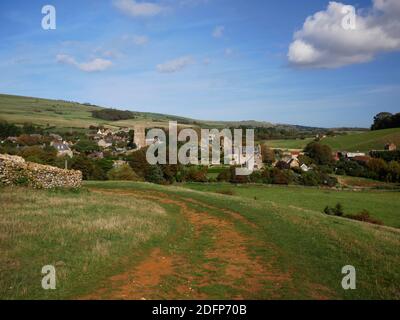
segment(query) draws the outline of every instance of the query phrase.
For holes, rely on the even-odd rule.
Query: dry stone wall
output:
[[[60,169],[60,168],[25,161],[22,157],[0,154],[0,183],[4,185],[25,185],[37,188],[51,189],[52,188],[79,188],[82,183],[82,175],[81,171]]]

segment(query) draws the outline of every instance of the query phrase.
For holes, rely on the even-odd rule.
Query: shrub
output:
[[[128,164],[123,164],[123,165],[116,167],[112,168],[107,174],[108,179],[111,180],[138,180],[138,177],[132,169]]]
[[[301,177],[301,181],[303,185],[308,186],[317,186],[320,184],[320,180],[318,174],[314,171],[310,171],[302,173]]]
[[[21,129],[15,125],[13,124],[9,124],[8,122],[4,121],[0,121],[0,138],[6,138],[12,136],[17,136],[21,133]]]
[[[277,168],[274,168],[271,172],[272,183],[275,184],[284,185],[288,185],[291,181],[289,173],[289,170],[281,170]]]
[[[231,190],[221,190],[217,191],[217,193],[225,195],[228,195],[233,196],[235,193]]]
[[[132,168],[139,176],[144,177],[146,176],[146,171],[147,173],[150,169],[149,170],[150,165],[147,161],[146,157],[147,147],[134,152],[125,159],[129,162],[129,164]]]
[[[162,170],[161,170],[160,166],[156,165],[148,165],[150,166],[146,169],[145,176],[145,180],[149,182],[160,184],[164,182],[165,182]]]
[[[208,181],[207,176],[208,168],[205,166],[191,166],[184,174],[184,180],[194,182],[206,182]]]
[[[76,143],[73,147],[73,149],[81,153],[88,153],[98,151],[100,150],[100,148],[95,141],[90,140],[86,139],[81,139],[80,141]]]
[[[230,180],[228,180],[232,183],[241,184],[245,183],[249,183],[250,182],[250,178],[249,176],[241,175],[236,175],[236,168],[240,168],[236,166],[231,166],[230,169]]]
[[[344,212],[343,207],[341,203],[337,203],[335,207],[331,208],[333,207],[326,206],[324,210],[324,213],[328,215],[341,216],[345,215],[344,214]]]
[[[227,170],[223,170],[222,172],[218,174],[217,179],[217,180],[221,182],[222,181],[226,182],[230,181],[231,177],[231,173],[230,169],[225,169]]]
[[[359,221],[375,224],[379,225],[383,225],[383,222],[377,219],[371,217],[369,212],[365,209],[360,212],[360,213],[353,215],[346,215],[347,218]]]

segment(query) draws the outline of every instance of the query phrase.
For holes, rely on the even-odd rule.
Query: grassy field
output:
[[[384,222],[385,225],[400,228],[400,191],[358,190],[360,191],[323,189],[297,186],[286,186],[244,185],[234,185],[226,183],[204,184],[188,183],[183,186],[196,190],[219,193],[229,193],[235,196],[251,199],[256,199],[257,202],[267,202],[283,206],[287,205],[302,209],[312,210],[321,214],[327,205],[332,206],[339,202],[344,206],[345,213],[350,214],[355,214],[365,209],[369,211],[372,216]]]
[[[362,133],[352,134],[334,137],[328,137],[322,140],[322,143],[329,145],[333,150],[358,151],[383,150],[385,145],[385,144],[393,142],[397,145],[400,145],[400,128],[396,128],[390,129],[372,131]]]
[[[170,116],[143,112],[141,113],[137,112],[137,118],[121,121],[106,121],[101,119],[93,118],[90,111],[101,108],[96,106],[89,106],[79,103],[37,98],[8,95],[0,94],[0,120],[5,120],[13,123],[20,124],[28,122],[43,126],[51,125],[60,128],[87,128],[91,125],[103,125],[110,128],[127,127],[132,127],[135,125],[141,125],[159,127],[166,127]],[[188,121],[187,119],[176,117],[182,121]]]
[[[297,196],[297,202],[293,204],[297,189],[234,187],[235,197],[174,186],[159,186],[146,183],[116,182],[87,182],[81,192],[56,192],[3,188],[0,193],[0,251],[0,299],[26,298],[153,299],[227,299],[231,298],[266,299],[400,299],[398,266],[400,262],[400,230],[323,215],[311,203],[321,198],[324,192],[305,188],[303,194],[311,194],[309,200],[299,203],[303,197]],[[361,202],[374,206],[393,203],[391,209],[380,217],[396,222],[395,211],[399,204],[398,197],[390,193],[343,193],[326,194],[326,200],[334,203],[339,195],[345,201]],[[40,288],[40,270],[44,264],[55,264],[57,269],[57,290],[45,291]],[[349,263],[357,269],[357,290],[344,291],[341,287],[341,268]],[[263,197],[270,190],[274,197]]]
[[[74,297],[86,293],[88,288],[94,288],[99,281],[119,270],[123,270],[121,266],[138,258],[138,253],[144,254],[149,243],[165,236],[171,227],[171,218],[163,208],[155,203],[145,200],[96,194],[83,190],[79,192],[25,190],[16,188],[5,188],[0,191],[1,212],[0,217],[0,299],[33,298],[58,298]],[[42,265],[55,265],[58,270],[58,289],[50,292],[42,289],[40,285]]]
[[[393,128],[395,129],[390,129],[362,132],[350,132],[346,135],[342,135],[324,138],[321,143],[328,145],[335,151],[354,151],[367,152],[371,150],[383,150],[385,145],[386,144],[392,142],[400,146],[400,128]],[[270,140],[265,142],[270,148],[291,149],[303,149],[307,144],[313,140],[311,137],[303,140],[299,139],[285,140]]]
[[[264,142],[267,146],[271,148],[286,149],[304,149],[304,147],[314,139],[311,138],[307,138],[305,139],[301,139],[273,140],[264,141]]]

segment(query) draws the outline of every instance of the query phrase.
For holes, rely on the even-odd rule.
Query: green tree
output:
[[[274,150],[271,149],[264,144],[261,147],[262,160],[264,164],[265,163],[269,165],[272,165],[275,161],[275,154]]]
[[[331,148],[327,145],[323,145],[317,142],[311,142],[305,147],[304,151],[307,156],[313,160],[316,164],[323,165],[329,165],[333,163],[334,161]]]
[[[100,149],[96,142],[88,139],[82,139],[78,141],[73,147],[75,150],[81,153],[88,153],[93,152],[101,150]]]
[[[123,164],[123,165],[116,167],[112,168],[108,173],[107,175],[109,180],[138,180],[138,177],[132,169],[128,164]]]
[[[162,170],[161,170],[160,166],[156,165],[151,165],[146,169],[145,176],[146,181],[159,184],[165,182],[165,181]]]

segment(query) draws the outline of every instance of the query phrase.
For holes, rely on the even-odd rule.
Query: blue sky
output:
[[[400,20],[399,0],[345,1],[345,5],[353,5],[360,16],[358,29],[352,33],[338,33],[335,27],[339,5],[328,7],[329,1],[257,0],[178,0],[146,1],[122,0],[42,1],[2,0],[0,7],[0,92],[5,93],[85,102],[123,109],[158,112],[211,120],[263,120],[273,122],[329,127],[346,126],[369,126],[374,115],[381,111],[400,112],[400,34],[395,26]],[[57,28],[53,30],[42,30],[42,7],[47,4],[55,6]],[[314,17],[314,22],[303,26],[307,18],[318,12],[325,13]],[[295,46],[299,41],[307,46]]]

